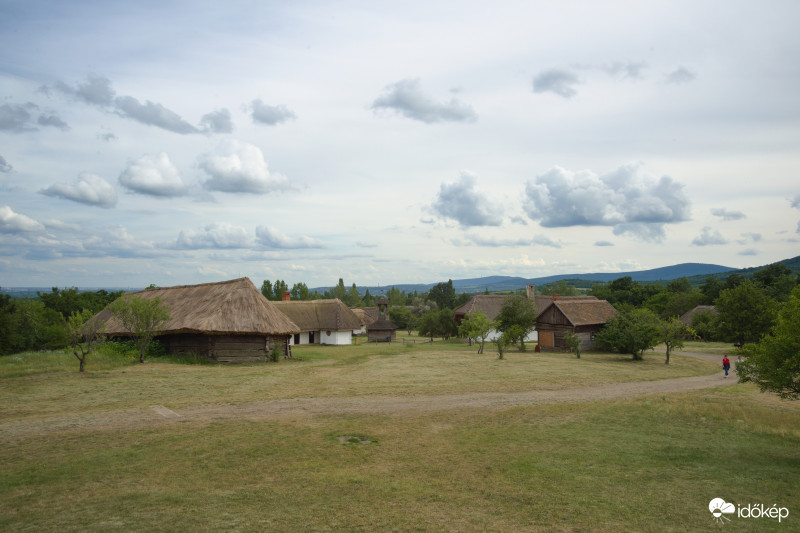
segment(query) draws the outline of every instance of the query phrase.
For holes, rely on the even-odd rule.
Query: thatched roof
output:
[[[454,310],[454,315],[465,315],[469,313],[481,312],[491,320],[495,319],[499,313],[507,297],[504,295],[476,295],[467,302]]]
[[[363,308],[350,308],[353,313],[358,317],[360,321],[363,326],[368,326],[377,320],[377,318],[372,316],[368,311]],[[377,309],[373,308],[375,310],[375,314],[377,317]]]
[[[581,300],[576,299],[574,300],[555,300],[538,314],[541,318],[551,307],[555,307],[573,326],[582,326],[599,325],[604,324],[617,315],[617,311],[608,301],[595,299]]]
[[[247,277],[222,282],[149,289],[132,294],[147,300],[159,298],[169,311],[170,319],[160,334],[196,333],[214,335],[232,334],[283,335],[299,333],[300,328],[276,308],[273,302],[268,301]],[[108,309],[104,309],[94,318],[105,322],[105,334],[123,336],[130,334],[116,317],[112,316]]]
[[[693,317],[697,314],[705,312],[711,313],[716,316],[718,313],[714,305],[700,305],[687,312],[680,316],[679,320],[685,324],[691,325]]]
[[[297,301],[285,301],[273,302],[281,312],[285,314],[291,321],[298,325],[301,331],[311,331],[330,330],[335,331],[356,330],[361,328],[361,321],[340,299],[327,299],[325,300]]]

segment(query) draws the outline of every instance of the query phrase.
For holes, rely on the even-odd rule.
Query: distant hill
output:
[[[630,276],[636,281],[667,281],[683,277],[700,276],[707,276],[711,274],[728,273],[736,269],[719,265],[695,263],[685,263],[676,265],[641,271],[606,273],[564,274],[535,278],[529,278],[506,276],[491,276],[476,278],[453,280],[453,285],[457,293],[495,292],[522,289],[528,284],[542,285],[561,280],[581,280],[589,282],[609,282],[621,277]],[[436,283],[429,284],[397,284],[381,286],[357,287],[362,294],[368,288],[372,295],[378,295],[393,287],[404,291],[408,294],[416,291],[420,293],[429,291]],[[310,289],[322,293],[332,287],[317,287]]]
[[[501,292],[523,289],[527,284],[544,285],[562,280],[569,280],[570,284],[580,287],[589,287],[596,283],[606,283],[622,277],[629,276],[635,281],[650,282],[668,281],[684,277],[688,278],[692,285],[699,286],[710,276],[723,280],[735,272],[749,278],[755,272],[770,265],[743,269],[736,269],[720,265],[700,263],[683,263],[675,265],[647,270],[607,273],[562,274],[535,278],[528,278],[508,276],[491,276],[476,278],[453,280],[453,285],[457,293]],[[429,284],[397,284],[381,286],[357,287],[362,294],[368,288],[372,295],[379,295],[393,287],[411,294],[415,291],[421,293],[429,291],[436,283]],[[800,275],[800,256],[776,262],[786,265],[794,272]],[[311,289],[322,293],[332,287],[318,287]]]

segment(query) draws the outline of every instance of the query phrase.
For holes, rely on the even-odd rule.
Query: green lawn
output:
[[[638,397],[614,401],[484,409],[468,408],[387,415],[288,415],[259,420],[230,418],[179,421],[151,426],[79,427],[22,435],[2,431],[4,426],[74,413],[87,414],[162,405],[178,411],[187,406],[307,397],[341,398],[555,389],[718,373],[717,365],[678,355],[668,367],[660,354],[646,354],[643,363],[612,354],[542,354],[509,352],[505,361],[452,342],[419,347],[371,346],[295,348],[296,361],[235,366],[189,365],[151,360],[147,364],[90,362],[83,376],[50,353],[51,362],[24,373],[7,358],[0,358],[0,446],[0,531],[719,531],[707,505],[716,496],[737,504],[777,504],[791,509],[786,520],[734,518],[723,528],[738,531],[797,531],[800,514],[800,407],[742,385],[686,393]]]

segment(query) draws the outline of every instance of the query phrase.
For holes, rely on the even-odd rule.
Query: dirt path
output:
[[[79,414],[0,423],[0,440],[23,438],[55,432],[75,429],[102,430],[124,429],[174,423],[181,421],[203,421],[237,419],[264,420],[288,417],[301,417],[325,415],[353,414],[406,416],[462,408],[499,409],[518,406],[564,403],[574,403],[689,391],[732,385],[739,381],[733,376],[726,379],[721,371],[711,375],[652,381],[607,384],[553,391],[538,390],[506,393],[476,393],[406,396],[365,396],[338,398],[313,397],[251,402],[233,405],[196,405],[183,408],[176,412],[164,406],[155,405],[148,409],[119,410],[105,413]],[[679,352],[684,355],[715,361],[720,358],[714,355]]]

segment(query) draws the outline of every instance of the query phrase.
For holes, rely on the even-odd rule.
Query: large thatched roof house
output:
[[[361,321],[340,299],[326,299],[324,300],[296,301],[288,300],[273,302],[279,311],[299,327],[299,332],[295,333],[290,340],[291,344],[320,344],[347,345],[352,343],[352,332],[361,330]]]
[[[273,303],[267,300],[247,277],[222,282],[147,289],[132,294],[143,299],[159,298],[169,311],[171,318],[157,337],[170,353],[195,353],[222,362],[266,360],[275,348],[288,355],[288,345],[290,336],[300,331],[299,327],[277,309]],[[105,323],[105,334],[114,337],[125,337],[130,335],[118,319],[105,309],[94,318]]]
[[[540,312],[536,320],[536,326],[539,336],[539,347],[543,350],[570,350],[563,336],[569,332],[578,336],[581,340],[580,349],[594,349],[594,336],[610,319],[616,316],[617,311],[607,300],[559,300],[555,299]]]

